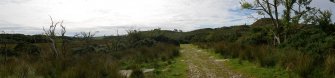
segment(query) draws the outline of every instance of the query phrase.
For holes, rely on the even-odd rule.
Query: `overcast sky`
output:
[[[0,0],[0,31],[30,34],[42,34],[42,27],[48,27],[50,23],[49,15],[53,17],[55,21],[59,21],[63,20],[66,27],[69,32],[67,35],[72,35],[75,33],[83,31],[99,31],[98,35],[115,35],[117,30],[121,33],[125,33],[125,30],[134,29],[141,30],[145,30],[157,28],[173,30],[171,29],[179,29],[184,31],[188,31],[201,28],[211,28],[234,25],[247,24],[254,22],[254,19],[247,18],[251,15],[256,15],[255,13],[241,9],[239,3],[240,0]],[[321,8],[331,10],[335,13],[335,3],[330,3],[329,0],[315,0],[312,4],[313,6],[317,6]]]

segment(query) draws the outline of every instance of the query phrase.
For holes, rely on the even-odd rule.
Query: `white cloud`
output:
[[[249,23],[253,22],[253,19],[248,19],[248,13],[243,13],[239,7],[239,0],[2,0],[0,3],[0,21],[5,21],[21,27],[41,28],[49,25],[50,21],[48,16],[51,15],[57,21],[64,20],[64,25],[66,25],[70,33],[85,31],[101,31],[100,35],[104,34],[108,35],[111,34],[115,34],[116,30],[120,29],[121,31],[130,27],[135,27],[142,30],[157,28],[168,29],[181,29],[185,31],[193,30],[198,28],[215,27],[227,26],[231,25]],[[32,30],[28,33],[40,33],[42,31]],[[22,29],[14,29],[14,31],[20,32]],[[0,24],[0,28],[5,26]],[[8,29],[0,29],[0,30],[10,30]],[[21,33],[27,33],[26,31]]]

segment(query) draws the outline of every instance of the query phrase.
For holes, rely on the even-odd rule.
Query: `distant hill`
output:
[[[271,18],[262,18],[258,20],[251,25],[251,27],[264,26],[271,26],[272,24]]]

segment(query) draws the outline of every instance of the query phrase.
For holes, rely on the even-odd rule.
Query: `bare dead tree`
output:
[[[66,38],[65,39],[66,35],[65,37],[66,29],[64,25],[63,27],[63,21],[61,21],[60,25],[61,29],[61,33],[62,45],[62,53],[63,55],[66,51],[65,47],[67,42],[68,42]]]
[[[97,31],[95,32],[80,32],[80,34],[77,34],[77,36],[83,39],[86,43],[86,44],[90,44],[90,39],[91,41],[96,34],[97,33],[99,32]]]
[[[97,32],[98,31],[94,32],[80,32],[80,36],[81,35],[83,39],[90,40],[94,37]]]
[[[44,33],[45,35],[48,39],[49,40],[52,42],[49,44],[54,56],[57,57],[59,56],[59,53],[56,47],[56,40],[55,42],[56,38],[56,31],[55,33],[56,29],[56,28],[59,23],[59,22],[54,23],[54,22],[51,16],[50,15],[51,25],[50,24],[49,29],[45,29],[43,26]]]

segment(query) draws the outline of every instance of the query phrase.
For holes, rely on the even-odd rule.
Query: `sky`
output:
[[[38,34],[43,34],[43,27],[48,28],[51,23],[49,15],[53,18],[55,22],[60,21],[64,21],[63,25],[66,26],[68,36],[70,36],[80,32],[98,32],[97,35],[116,35],[117,31],[120,34],[125,34],[127,30],[149,30],[157,28],[168,30],[179,29],[177,30],[189,31],[202,28],[215,28],[224,26],[228,26],[254,23],[255,19],[249,17],[252,15],[256,16],[258,15],[254,12],[246,10],[242,10],[239,4],[240,0],[0,0],[0,30],[9,33]],[[332,10],[335,14],[335,3],[330,3],[329,0],[313,0],[312,5],[323,9]],[[335,20],[335,16],[331,18]]]

